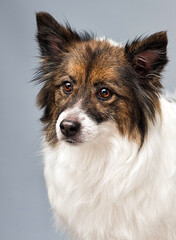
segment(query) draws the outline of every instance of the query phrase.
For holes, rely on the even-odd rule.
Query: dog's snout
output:
[[[60,128],[63,135],[67,137],[71,137],[75,135],[79,130],[81,125],[79,122],[68,120],[63,120],[60,124]]]

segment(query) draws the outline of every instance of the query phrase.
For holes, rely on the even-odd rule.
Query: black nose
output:
[[[60,123],[60,127],[62,134],[66,136],[66,137],[70,137],[75,135],[78,131],[80,127],[81,124],[79,122],[68,120],[64,120]]]

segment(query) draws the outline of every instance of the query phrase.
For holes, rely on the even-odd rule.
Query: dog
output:
[[[37,15],[37,38],[41,55],[41,64],[35,79],[42,85],[37,97],[37,104],[44,112],[42,118],[44,135],[42,144],[44,159],[44,173],[49,199],[57,225],[65,227],[73,239],[86,240],[176,240],[176,102],[171,99],[166,99],[162,93],[161,74],[168,61],[167,56],[167,33],[163,31],[146,37],[139,37],[122,45],[105,38],[99,38],[93,34],[85,32],[79,33],[72,29],[68,23],[61,25],[50,15],[40,11]]]

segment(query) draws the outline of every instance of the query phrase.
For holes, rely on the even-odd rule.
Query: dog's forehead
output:
[[[74,78],[81,81],[89,81],[93,83],[97,81],[104,81],[117,78],[118,71],[116,70],[124,64],[124,52],[122,46],[114,46],[108,41],[99,41],[95,40],[84,43],[79,43],[75,48],[71,50],[70,55],[68,59],[67,70],[68,74]]]

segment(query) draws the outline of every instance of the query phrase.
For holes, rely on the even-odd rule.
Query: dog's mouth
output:
[[[84,142],[79,139],[65,138],[64,138],[61,140],[71,145],[78,145],[83,143]]]

